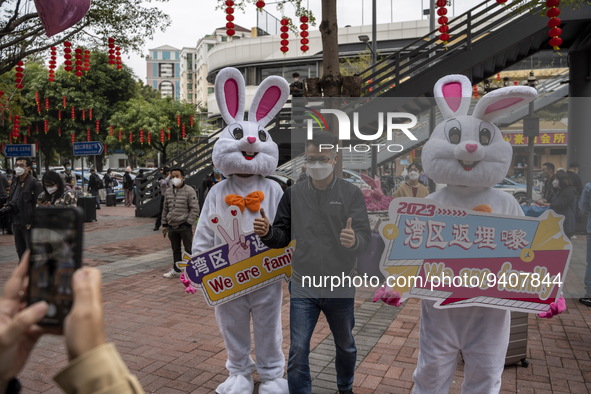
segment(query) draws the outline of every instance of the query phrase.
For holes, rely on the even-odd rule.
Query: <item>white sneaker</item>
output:
[[[180,272],[176,272],[172,267],[169,271],[163,274],[163,277],[168,279],[178,277],[180,276]]]

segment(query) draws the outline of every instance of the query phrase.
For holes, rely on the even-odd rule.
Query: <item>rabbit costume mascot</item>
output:
[[[272,76],[265,79],[258,88],[251,104],[247,121],[243,119],[245,106],[245,84],[242,74],[235,68],[225,68],[216,76],[215,87],[216,99],[222,116],[227,126],[221,133],[212,151],[213,165],[221,171],[226,178],[212,187],[205,200],[201,215],[205,218],[224,212],[231,205],[237,205],[242,211],[244,232],[253,232],[253,220],[259,216],[262,207],[270,221],[274,219],[276,209],[283,193],[281,188],[275,181],[264,178],[276,170],[278,162],[278,147],[264,128],[282,108],[289,95],[289,85],[283,78]],[[288,394],[287,381],[283,378],[285,361],[282,351],[282,325],[281,321],[282,285],[279,280],[267,286],[215,307],[216,320],[225,343],[228,357],[226,364],[230,377],[216,388],[216,392],[222,394],[247,394],[253,392],[254,384],[251,375],[256,369],[262,381],[258,392],[264,394]],[[204,220],[199,222],[193,241],[192,253],[200,253],[223,243]],[[251,356],[251,339],[250,328],[251,314],[254,330],[256,365]]]
[[[508,215],[522,216],[523,212],[513,195],[492,188],[505,177],[512,161],[512,148],[492,121],[534,100],[537,94],[535,89],[523,86],[501,88],[485,95],[477,102],[472,115],[468,115],[473,87],[468,78],[462,75],[450,75],[439,79],[434,88],[434,96],[444,119],[435,129],[422,151],[422,160],[425,173],[436,182],[447,184],[445,188],[426,197],[452,207],[458,207]],[[414,394],[426,394],[447,393],[454,376],[459,351],[465,361],[462,393],[499,393],[510,330],[510,311],[480,307],[469,307],[450,309],[437,309],[433,307],[434,301],[421,300],[420,349],[417,368],[414,373]]]

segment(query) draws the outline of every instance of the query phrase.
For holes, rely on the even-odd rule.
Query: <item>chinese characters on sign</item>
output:
[[[380,233],[386,244],[380,267],[387,280],[386,284],[406,297],[428,298],[436,301],[436,308],[471,306],[475,305],[534,313],[544,311],[560,294],[560,287],[568,267],[572,246],[562,230],[563,217],[547,210],[540,218],[519,217],[478,212],[464,209],[445,207],[432,200],[413,198],[393,199],[389,209],[390,221],[381,224]]]
[[[546,145],[567,145],[568,139],[568,133],[564,132],[540,132],[539,136],[535,137],[534,144],[539,146]],[[522,134],[517,134],[505,133],[503,138],[513,146],[518,146],[522,145],[527,146],[529,140]]]

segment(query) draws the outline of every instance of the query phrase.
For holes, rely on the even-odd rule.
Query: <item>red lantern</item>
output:
[[[474,98],[478,98],[479,96],[478,90],[478,86],[476,85],[474,85],[473,88],[473,96]]]
[[[129,142],[132,143],[133,143],[133,132],[130,132],[129,137]]]
[[[57,66],[56,60],[57,58],[57,48],[53,45],[50,49],[49,73],[48,81],[53,82],[55,81],[55,70]]]
[[[89,108],[89,120],[92,120],[93,116],[93,109],[91,108]]]
[[[84,109],[83,108],[81,113],[82,117],[82,120],[86,120],[86,110]]]
[[[98,119],[96,119],[95,124],[95,128],[96,134],[99,134],[100,128],[100,120]]]
[[[12,133],[12,137],[13,139],[17,139],[19,135],[20,131],[20,116],[18,115],[14,115],[12,118],[13,128]]]
[[[447,46],[450,35],[448,34],[449,26],[447,25],[448,19],[445,15],[448,13],[446,8],[447,4],[447,0],[437,0],[436,4],[438,8],[437,13],[440,17],[438,20],[440,26],[438,30],[440,34],[439,39],[444,42],[442,43]]]
[[[48,97],[46,97],[45,100],[45,110],[48,111],[49,111],[50,107],[50,102]]]
[[[90,50],[85,50],[84,53],[84,66],[83,68],[85,72],[88,72],[90,69]]]
[[[122,68],[121,54],[120,49],[121,51],[121,48],[117,46],[115,49],[116,58],[115,60],[116,68],[119,70],[123,69]]]
[[[71,48],[72,44],[68,41],[64,41],[64,54],[65,62],[64,60],[65,68],[64,66],[65,71],[69,73],[73,70],[72,63],[71,58],[72,60],[71,52]]]
[[[151,144],[151,134],[149,131],[147,134],[147,143],[150,144]]]
[[[23,89],[24,85],[24,62],[20,60],[15,68],[15,85],[16,89]]]
[[[282,32],[280,36],[282,40],[280,49],[282,53],[286,54],[289,50],[288,46],[289,44],[288,37],[289,39],[289,33],[288,35],[289,27],[289,19],[284,17],[283,17],[280,22],[281,26],[280,30]],[[301,34],[304,38],[303,34],[308,32],[303,31]]]
[[[547,12],[547,16],[550,18],[548,22],[548,26],[550,29],[548,34],[551,38],[549,41],[549,45],[555,50],[560,50],[560,47],[564,41],[559,37],[562,33],[562,29],[558,27],[561,22],[558,16],[560,15],[560,11],[558,7],[561,1],[557,0],[546,0],[546,5],[548,8]]]
[[[76,119],[75,112],[75,108],[73,105],[71,108],[71,119],[74,120]]]
[[[143,146],[144,140],[144,131],[142,128],[140,131],[140,144],[142,144]]]
[[[122,129],[119,129],[118,136],[118,141],[122,141],[122,133],[123,133]]]
[[[38,114],[41,114],[41,106],[39,93],[40,92],[36,91],[35,96],[35,100],[37,108]]]
[[[116,60],[115,51],[115,39],[111,37],[109,38],[108,39],[108,45],[109,49],[108,54],[109,52],[108,59],[109,57],[108,63],[111,65],[115,65],[116,63],[115,58]]]
[[[180,126],[181,124],[181,115],[179,114],[177,114],[176,118],[177,122],[177,126]]]
[[[114,127],[115,126],[111,125],[109,127],[109,135],[112,136],[114,135]]]
[[[72,132],[71,137],[71,141],[73,145],[76,141],[76,137],[75,132]]]
[[[301,45],[300,50],[304,53],[308,51],[309,50],[309,46],[307,45],[309,41],[307,37],[308,37],[308,29],[309,27],[307,23],[308,21],[308,17],[304,15],[300,17],[300,23],[301,21],[300,30],[301,28],[300,36],[302,37],[300,41]]]
[[[232,23],[233,19],[234,7],[233,9],[234,4],[234,0],[227,0],[225,3],[226,7],[225,12],[228,16],[226,18],[228,22],[233,24],[229,25],[232,27],[227,27],[226,34],[230,37],[234,36],[236,32],[233,28],[234,24]],[[233,18],[228,18],[231,17]]]
[[[83,67],[83,60],[82,62],[83,55],[83,51],[81,47],[77,47],[75,50],[75,60],[76,58],[75,65],[75,74],[78,78],[79,80],[83,75],[83,71],[82,73]]]
[[[160,142],[163,143],[165,142],[165,136],[164,129],[160,129]]]
[[[66,96],[63,96],[62,98],[62,102],[63,108],[66,108],[67,104],[67,100]]]
[[[184,139],[186,138],[186,128],[184,122],[182,125],[182,131],[181,138]]]
[[[91,131],[90,128],[87,128],[87,132],[86,133],[87,137],[87,141],[89,142],[92,141],[91,135]]]
[[[44,122],[44,132],[46,135],[49,131],[49,120],[45,119]]]
[[[259,0],[259,1],[256,2],[256,7],[259,9],[257,10],[262,10],[265,6],[266,5],[264,1]]]
[[[58,110],[58,120],[61,121],[62,119],[62,114],[61,110]]]

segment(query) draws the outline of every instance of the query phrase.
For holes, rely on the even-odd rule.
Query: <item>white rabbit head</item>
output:
[[[278,162],[278,148],[265,127],[281,109],[287,100],[289,93],[289,85],[285,79],[275,76],[267,77],[257,89],[248,114],[248,121],[244,121],[245,93],[245,83],[242,75],[236,68],[225,68],[218,73],[215,83],[215,89],[216,99],[222,116],[227,126],[221,133],[219,138],[214,146],[212,156],[214,166],[220,170],[225,176],[236,174],[256,174],[266,176],[275,172]]]
[[[449,75],[442,78],[435,84],[434,91],[435,99],[444,119],[434,130],[429,140],[423,147],[422,160],[425,173],[436,182],[454,185],[485,187],[492,187],[503,179],[506,175],[512,160],[512,147],[503,137],[498,127],[491,123],[495,119],[528,103],[536,98],[537,94],[535,89],[523,86],[504,87],[486,94],[477,103],[471,116],[467,116],[472,93],[472,87],[469,79],[462,75]]]

